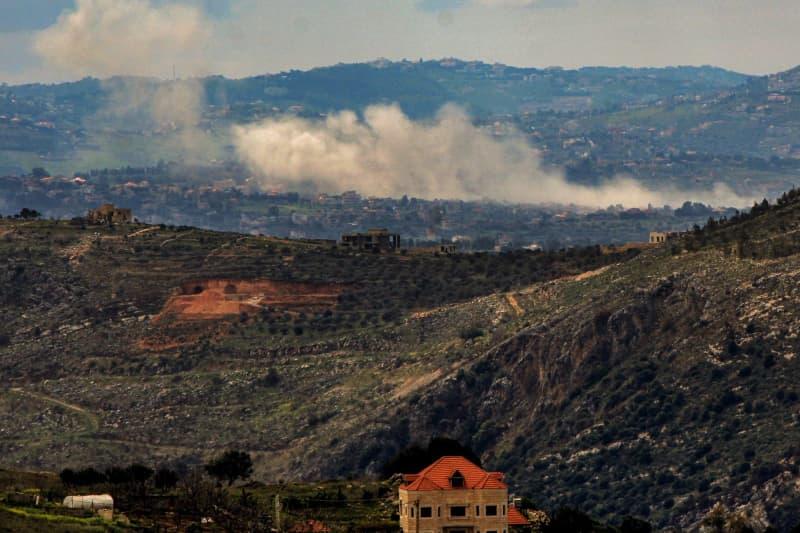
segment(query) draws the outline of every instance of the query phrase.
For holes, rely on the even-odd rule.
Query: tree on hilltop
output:
[[[16,216],[16,218],[22,219],[26,220],[39,218],[42,216],[41,213],[34,209],[30,209],[26,207],[27,208],[22,208],[20,212]]]

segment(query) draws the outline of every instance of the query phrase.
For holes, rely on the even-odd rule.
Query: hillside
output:
[[[342,64],[302,71],[296,70],[240,79],[213,76],[194,80],[165,81],[151,78],[117,77],[105,80],[90,78],[59,84],[0,85],[0,173],[18,174],[45,163],[53,171],[69,175],[95,168],[154,165],[159,161],[194,161],[199,153],[205,161],[232,158],[229,127],[287,113],[314,117],[344,109],[360,111],[371,104],[398,103],[410,118],[430,118],[446,103],[456,103],[476,117],[543,111],[585,111],[644,104],[677,95],[690,97],[710,95],[746,83],[750,77],[714,67],[539,69],[447,59],[421,62],[380,60],[368,63]],[[188,152],[181,127],[188,122],[204,131],[204,148]],[[151,103],[180,95],[180,105]]]
[[[632,253],[609,255],[594,249],[568,256],[528,253],[463,256],[355,254],[330,250],[330,244],[244,236],[189,229],[148,226],[84,229],[67,223],[6,221],[0,227],[0,244],[4,265],[0,296],[3,330],[0,370],[4,385],[0,439],[6,463],[55,468],[92,459],[107,461],[126,456],[183,458],[191,463],[201,454],[235,445],[257,452],[266,475],[300,475],[289,459],[320,431],[332,435],[371,418],[367,405],[378,407],[423,369],[425,373],[459,359],[459,353],[439,353],[430,362],[414,352],[452,342],[471,322],[453,323],[447,331],[418,330],[416,325],[427,310],[608,264]]]
[[[340,64],[303,71],[297,70],[238,79],[215,76],[200,79],[208,105],[218,107],[230,106],[234,111],[246,105],[261,104],[264,108],[300,105],[310,114],[345,109],[361,109],[368,105],[387,101],[400,103],[406,113],[413,117],[428,117],[449,101],[460,104],[479,115],[509,113],[535,109],[602,108],[612,105],[640,103],[677,94],[711,94],[741,85],[751,77],[716,67],[626,68],[606,67],[588,67],[574,70],[558,69],[520,68],[499,64],[444,59],[418,62],[377,60],[369,63]],[[127,84],[136,84],[146,91],[159,84],[169,84],[155,79],[117,77],[107,80],[88,78],[79,81],[57,84],[33,84],[2,87],[0,111],[4,113],[33,112],[38,104],[45,108],[65,107],[71,113],[61,118],[77,121],[98,111],[114,89]]]
[[[730,507],[745,505],[757,519],[785,529],[796,519],[800,424],[798,345],[800,203],[788,195],[777,208],[763,208],[661,247],[608,254],[597,249],[492,255],[360,254],[338,251],[324,242],[290,241],[157,226],[97,228],[50,222],[4,221],[0,224],[2,343],[0,354],[0,450],[4,466],[55,469],[131,461],[197,463],[218,451],[234,446],[254,454],[258,480],[311,479],[377,473],[388,459],[408,445],[440,434],[456,438],[479,452],[486,466],[507,472],[514,489],[547,509],[570,504],[602,519],[633,513],[661,526],[695,524],[718,500]]]
[[[797,144],[797,133],[800,129],[800,67],[764,78],[752,79],[747,83],[706,98],[668,98],[651,106],[617,110],[583,118],[578,127],[591,131],[596,128],[609,129],[621,129],[646,137],[653,150],[665,153],[678,149],[706,155],[710,159],[717,157],[735,157],[742,160],[748,157],[798,159],[800,148]]]
[[[515,296],[530,324],[455,372],[417,394],[362,439],[411,434],[411,441],[439,431],[470,443],[494,467],[509,472],[517,484],[547,506],[568,503],[603,517],[631,510],[659,525],[691,526],[717,500],[732,508],[742,505],[757,518],[782,530],[795,524],[800,497],[797,490],[800,428],[798,393],[798,266],[800,205],[792,203],[685,238],[683,242],[648,252],[590,277],[541,283]]]

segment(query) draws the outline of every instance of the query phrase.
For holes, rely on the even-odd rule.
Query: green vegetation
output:
[[[415,473],[420,471],[442,457],[447,456],[461,456],[466,458],[481,467],[480,458],[470,449],[451,439],[439,437],[431,440],[425,448],[418,445],[413,445],[401,451],[387,462],[382,468],[382,473],[384,477],[388,478],[396,474]]]
[[[246,453],[238,451],[227,451],[226,453],[210,462],[206,467],[208,474],[220,481],[226,481],[229,487],[239,479],[244,480],[248,479],[252,474],[253,470],[251,457]]]
[[[620,527],[622,516],[633,515],[659,527],[693,528],[719,501],[766,510],[770,525],[790,530],[798,501],[791,488],[800,476],[799,362],[800,256],[792,240],[800,218],[796,191],[771,206],[762,203],[749,214],[714,221],[660,247],[607,254],[595,248],[546,253],[436,255],[351,253],[315,241],[294,241],[163,226],[89,227],[37,220],[3,220],[0,227],[2,325],[8,344],[0,350],[0,371],[9,387],[0,393],[0,444],[5,460],[38,469],[104,469],[121,461],[162,466],[174,472],[195,471],[231,450],[242,450],[252,459],[252,479],[279,488],[282,480],[377,476],[385,464],[415,443],[427,443],[435,436],[454,438],[476,453],[486,467],[505,472],[513,489],[547,510],[572,507]],[[176,291],[205,279],[332,283],[344,290],[332,305],[300,306],[277,300],[268,309],[197,320],[159,314]],[[247,485],[267,509],[275,489]],[[138,485],[154,491],[156,474],[150,469]],[[749,254],[736,251],[737,235],[748,234]],[[782,239],[789,244],[779,253],[768,243]]]

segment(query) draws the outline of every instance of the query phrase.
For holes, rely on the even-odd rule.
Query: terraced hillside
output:
[[[507,472],[513,486],[547,509],[571,504],[603,519],[633,513],[660,526],[696,524],[716,502],[745,509],[754,524],[793,527],[800,505],[800,402],[798,398],[800,335],[800,244],[800,205],[792,194],[775,207],[760,206],[750,215],[712,225],[664,246],[611,254],[595,249],[555,254],[461,255],[454,256],[357,254],[335,250],[325,243],[286,241],[178,228],[81,229],[64,223],[4,221],[1,229],[4,347],[0,353],[0,374],[7,386],[0,397],[0,453],[9,467],[57,468],[140,459],[152,464],[169,459],[191,463],[229,446],[249,450],[257,460],[257,479],[322,479],[341,475],[373,473],[402,448],[440,434],[456,438],[479,452],[486,466]],[[164,312],[179,298],[195,296],[200,302],[209,287],[221,288],[212,301],[236,302],[236,314],[203,316]],[[268,281],[339,290],[334,305],[308,299],[303,290],[290,306],[266,289]],[[247,284],[213,283],[209,280],[249,280]]]
[[[194,463],[215,451],[234,446],[253,451],[266,478],[311,476],[322,467],[302,461],[312,449],[325,450],[329,444],[320,434],[346,442],[359,426],[374,422],[375,414],[469,357],[501,326],[489,326],[509,305],[492,293],[605,265],[636,253],[607,254],[596,248],[568,255],[523,253],[510,255],[438,256],[431,254],[358,254],[334,250],[329,243],[289,241],[179,228],[144,227],[84,228],[67,223],[4,221],[0,227],[0,305],[0,373],[4,387],[0,399],[0,443],[5,465],[50,468],[138,457],[151,463],[166,457]],[[429,329],[427,313],[442,306],[454,306],[447,329]],[[464,342],[458,335],[474,323],[486,324],[487,337]],[[483,297],[494,307],[462,304]]]

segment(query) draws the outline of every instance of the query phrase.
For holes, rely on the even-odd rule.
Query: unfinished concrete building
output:
[[[346,234],[342,235],[339,245],[343,248],[370,251],[394,251],[399,249],[401,244],[400,235],[391,233],[386,229],[371,229],[366,232]]]
[[[649,233],[649,244],[661,244],[679,236],[678,232],[669,231],[667,232],[662,232],[654,231]]]
[[[120,208],[116,207],[112,204],[104,204],[98,208],[89,210],[87,214],[87,221],[91,224],[127,224],[133,222],[132,209]]]

